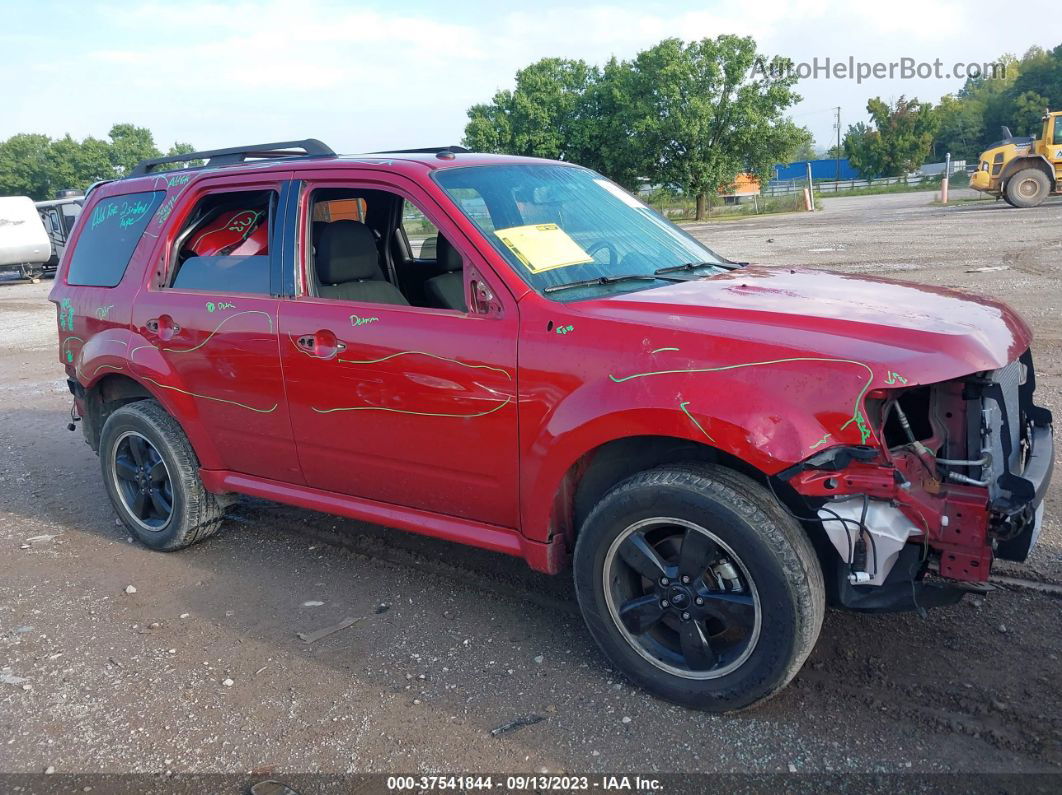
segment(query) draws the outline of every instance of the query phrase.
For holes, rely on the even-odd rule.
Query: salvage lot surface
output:
[[[1062,599],[1027,589],[1003,590],[927,615],[862,616],[829,610],[818,645],[794,683],[771,703],[743,715],[719,717],[690,712],[647,697],[607,668],[582,626],[567,577],[547,578],[506,557],[259,501],[242,502],[222,534],[185,552],[159,555],[129,542],[102,492],[97,459],[77,435],[64,431],[70,404],[55,351],[55,312],[45,299],[50,285],[0,282],[0,767],[0,771],[214,772],[519,771],[1057,771],[1062,762],[1062,699],[1059,695]],[[690,230],[728,257],[780,265],[800,263],[958,287],[1000,297],[1017,308],[1035,329],[1040,403],[1060,412],[1062,383],[1062,202],[1020,212],[992,203],[933,208],[926,193],[825,200],[824,212],[693,226]],[[1006,572],[1062,585],[1062,478],[1055,478],[1040,546],[1026,567],[1007,566]],[[296,636],[353,618],[353,625],[310,645]],[[543,720],[493,737],[489,730],[528,715]]]

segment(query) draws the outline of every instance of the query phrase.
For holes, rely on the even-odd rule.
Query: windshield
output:
[[[594,172],[580,167],[549,164],[476,166],[435,171],[436,181],[521,277],[536,290],[558,300],[576,300],[613,292],[645,289],[666,284],[666,278],[653,272],[682,265],[708,265],[697,275],[712,275],[723,259],[612,182]],[[564,286],[597,279],[602,281],[569,289]]]

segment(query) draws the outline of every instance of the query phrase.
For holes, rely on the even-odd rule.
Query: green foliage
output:
[[[130,171],[139,162],[144,159],[160,157],[161,153],[155,146],[152,133],[146,128],[138,127],[128,123],[120,123],[112,126],[109,135],[111,142],[109,153],[111,163],[117,173],[124,175]]]
[[[50,157],[50,140],[47,136],[36,134],[17,134],[0,144],[0,195],[27,195],[35,199],[52,198],[48,195],[52,177],[52,167]]]
[[[97,181],[122,177],[141,160],[161,156],[148,129],[129,124],[114,124],[109,133],[109,142],[91,136],[79,141],[69,135],[53,140],[42,134],[18,134],[0,143],[0,195],[27,195],[37,201],[54,198],[57,191],[68,188],[85,189]],[[169,155],[189,153],[196,150],[191,144],[177,142],[168,150]],[[190,165],[202,165],[201,161],[193,161]]]
[[[465,131],[465,145],[478,151],[505,153],[556,159],[579,159],[584,153],[588,143],[585,113],[585,97],[589,88],[600,76],[599,71],[583,62],[556,58],[545,58],[517,72],[515,90],[497,91],[491,103],[474,105],[468,112],[469,122]]]
[[[786,159],[787,162],[795,162],[815,160],[819,158],[819,155],[815,148],[813,139],[810,133],[806,128],[801,128],[808,133],[807,139],[794,146],[792,151]]]
[[[667,39],[627,61],[612,59],[601,70],[582,62],[547,58],[517,72],[515,90],[498,92],[490,103],[472,106],[465,132],[465,145],[477,150],[549,157],[577,162],[603,172],[624,186],[633,187],[642,181],[679,187],[689,195],[698,196],[702,211],[705,195],[730,186],[739,173],[749,171],[767,179],[775,162],[784,161],[811,142],[811,133],[783,117],[783,112],[800,99],[793,90],[796,79],[782,60],[758,55],[753,38],[725,35],[693,42]],[[759,76],[751,78],[755,66]]]
[[[1036,47],[1031,48],[1020,59],[1008,54],[997,60],[1005,66],[1005,75],[991,75],[968,79],[957,95],[946,95],[936,109],[941,123],[933,147],[934,158],[939,161],[949,151],[955,159],[977,160],[979,154],[1001,139],[1001,127],[1006,126],[1017,136],[1039,136],[1042,129],[1042,116],[1045,109],[1062,110],[1062,44],[1049,51]]]
[[[938,115],[931,104],[901,96],[893,107],[877,97],[867,103],[867,111],[873,123],[872,128],[862,123],[850,127],[845,139],[845,150],[851,164],[866,177],[901,176],[916,170],[924,163],[930,151],[939,123]]]

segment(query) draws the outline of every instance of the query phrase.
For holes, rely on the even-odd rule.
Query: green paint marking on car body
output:
[[[193,397],[216,402],[233,405],[257,413],[265,414],[275,412],[279,405],[275,403],[272,407],[264,409],[255,407],[236,401],[211,396],[192,392],[173,386],[162,383],[147,376],[141,375],[140,377],[162,389],[170,390]]]
[[[379,411],[411,415],[446,418],[459,418],[464,419],[482,417],[497,412],[511,403],[514,398],[510,395],[506,395],[504,401],[497,406],[488,410],[480,412],[463,414],[454,413],[426,412],[385,407],[367,406],[339,407],[327,409],[312,407],[313,411],[319,414],[354,411]]]
[[[829,438],[831,438],[832,434],[827,433],[819,440],[810,446],[809,450],[817,449],[816,448],[825,444]]]
[[[73,331],[74,325],[74,312],[70,298],[63,298],[60,304],[59,315],[59,323],[60,329],[68,331]]]
[[[720,372],[755,367],[804,362],[834,363],[851,364],[865,369],[869,376],[868,381],[856,395],[852,416],[839,427],[842,431],[854,422],[861,433],[861,443],[865,443],[871,435],[871,431],[867,425],[862,406],[862,402],[875,377],[872,368],[865,363],[854,360],[822,357],[790,357],[779,359],[744,363],[717,367],[699,368],[684,368],[636,373],[621,377],[610,374],[609,378],[615,383],[621,383],[639,378],[666,375]]]
[[[259,310],[244,310],[227,316],[219,322],[213,331],[202,341],[193,347],[184,349],[165,348],[159,348],[160,351],[171,353],[189,353],[198,350],[207,344],[218,332],[224,324],[233,319],[244,315],[257,314],[265,316],[269,324],[269,331],[273,332],[273,321],[272,317],[269,313]]]
[[[489,415],[502,409],[513,401],[513,395],[505,395],[503,402],[492,408],[481,412],[461,413],[430,412],[374,406],[352,406],[324,409],[316,407],[311,407],[314,412],[321,414],[352,411],[379,411],[412,415],[448,418],[475,418]],[[337,362],[348,364],[371,365],[389,361],[401,356],[418,355],[453,363],[466,368],[491,370],[502,374],[511,381],[513,376],[505,369],[483,364],[472,364],[448,357],[421,351],[400,351],[377,359],[359,360],[337,358]]]
[[[690,401],[684,401],[679,404],[679,407],[693,423],[702,434],[714,443],[715,441],[713,437],[707,432],[701,424],[690,412],[686,407],[688,406]]]
[[[453,358],[421,351],[411,350],[407,351],[400,351],[377,359],[359,360],[336,358],[338,362],[349,364],[378,364],[401,356],[414,355],[421,355],[439,360],[446,361],[468,368],[490,370],[501,373],[512,381],[512,376],[507,370],[489,365],[475,364],[470,364]]]

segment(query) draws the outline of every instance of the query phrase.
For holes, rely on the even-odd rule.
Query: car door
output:
[[[192,414],[177,419],[198,424],[210,437],[228,470],[287,482],[302,483],[284,392],[277,322],[281,279],[279,257],[281,225],[277,221],[281,198],[289,183],[275,177],[246,176],[198,182],[173,208],[173,222],[167,225],[155,255],[160,266],[149,274],[150,282],[138,295],[133,310],[133,324],[146,343],[130,351],[132,366],[145,382],[186,402]]]
[[[308,176],[299,196],[297,237],[301,242],[302,290],[281,306],[280,329],[289,410],[305,481],[310,487],[510,527],[517,527],[517,309],[512,297],[491,285],[482,259],[435,202],[413,182],[384,172],[346,172],[340,181],[327,172]],[[318,195],[348,196],[335,201],[345,214],[341,223],[375,222],[382,277],[396,283],[391,251],[402,203],[413,203],[451,240],[463,259],[465,285],[476,283],[481,298],[473,312],[317,295],[313,230],[322,224]],[[390,228],[381,231],[379,223],[389,201],[395,201]],[[380,284],[372,293],[386,292]]]

